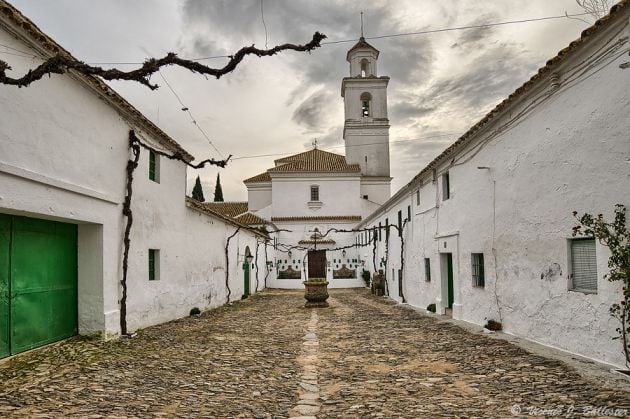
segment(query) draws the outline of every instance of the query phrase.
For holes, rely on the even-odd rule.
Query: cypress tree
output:
[[[206,200],[205,199],[202,186],[200,181],[200,177],[198,176],[197,175],[196,181],[194,187],[192,191],[192,198],[200,202],[204,202]]]
[[[220,176],[218,172],[217,174],[217,179],[214,194],[214,202],[224,202],[223,194],[221,185],[220,180]]]

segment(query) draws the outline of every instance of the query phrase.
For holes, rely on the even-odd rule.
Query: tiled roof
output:
[[[345,156],[317,149],[313,149],[308,151],[274,161],[278,166],[268,170],[269,173],[282,172],[350,172],[360,172],[360,166],[357,164],[348,164],[345,158]]]
[[[88,84],[107,97],[108,101],[116,106],[134,122],[138,123],[143,128],[150,132],[168,149],[173,152],[179,153],[185,160],[191,161],[195,159],[174,140],[148,119],[144,115],[97,76],[87,75],[71,72],[76,78]],[[70,58],[76,60],[76,58],[42,31],[29,19],[13,6],[5,1],[0,0],[0,13],[4,19],[8,19],[22,31],[26,32],[30,40],[41,48],[38,52],[42,53],[47,58],[59,54]]]
[[[271,178],[270,174],[266,171],[243,181],[245,182],[243,183],[255,183],[270,182]]]
[[[533,86],[559,66],[573,51],[586,42],[589,37],[596,33],[603,27],[607,25],[611,19],[624,14],[630,15],[630,0],[622,0],[612,7],[609,14],[596,21],[593,25],[582,31],[580,38],[571,42],[568,46],[558,52],[558,54],[546,62],[545,66],[541,67],[532,77],[517,89],[488,113],[476,124],[467,131],[457,140],[434,159],[411,180],[382,205],[381,208],[386,208],[389,203],[394,202],[409,188],[414,187],[417,181],[429,173],[442,161],[443,161],[475,139],[474,134],[492,120],[503,111],[507,109],[518,99],[523,95],[530,91]],[[368,216],[367,221],[380,211],[378,210]]]
[[[375,51],[378,58],[379,51],[365,40],[366,39],[362,36],[359,40],[353,47],[349,49],[347,55],[347,59],[348,59],[351,52],[357,49],[363,48],[367,48],[371,49]]]
[[[346,215],[348,216],[300,216],[278,217],[272,217],[271,221],[283,222],[300,221],[361,221],[361,216]]]
[[[247,212],[248,210],[248,202],[205,202],[200,204],[213,211],[221,214],[228,217],[234,218]]]
[[[248,212],[246,213],[241,215],[237,217],[236,218],[237,221],[244,224],[249,225],[265,225],[270,223],[266,220],[252,213]]]
[[[297,243],[301,245],[307,244],[311,244],[328,245],[333,245],[337,243],[334,240],[330,239],[325,239],[323,240],[316,240],[318,241],[312,240],[301,240]]]
[[[187,206],[200,212],[206,214],[211,215],[224,221],[240,228],[246,229],[258,235],[268,237],[265,233],[255,228],[251,227],[232,218],[213,210],[207,206],[200,202],[190,197],[186,197],[186,202]]]

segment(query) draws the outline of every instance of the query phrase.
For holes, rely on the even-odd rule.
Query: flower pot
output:
[[[309,308],[316,307],[327,307],[329,306],[326,300],[328,299],[329,295],[327,289],[328,282],[323,278],[320,280],[314,280],[304,281],[303,283],[305,286],[305,298],[307,301],[305,307]]]

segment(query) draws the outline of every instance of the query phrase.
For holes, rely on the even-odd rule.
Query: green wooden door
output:
[[[454,301],[454,295],[453,272],[453,263],[452,254],[448,252],[447,257],[447,278],[448,300],[448,307],[446,308],[452,309]]]
[[[10,293],[10,282],[9,278],[10,266],[9,262],[11,235],[11,217],[0,214],[0,358],[10,354],[10,307],[9,303]]]
[[[8,305],[9,353],[13,354],[47,344],[76,334],[78,330],[77,317],[77,226],[58,222],[13,216],[1,216],[4,220],[9,219],[10,231],[8,258],[8,287],[10,291]],[[0,269],[4,266],[0,255]]]
[[[250,265],[247,261],[243,264],[244,274],[244,289],[243,298],[247,298],[250,294]]]

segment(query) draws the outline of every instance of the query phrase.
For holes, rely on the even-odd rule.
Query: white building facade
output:
[[[609,307],[623,298],[620,284],[608,282],[604,277],[607,272],[608,250],[593,239],[572,237],[572,227],[577,223],[571,212],[599,214],[611,219],[615,204],[630,206],[630,72],[628,66],[630,3],[623,2],[613,8],[611,15],[583,33],[581,37],[549,62],[531,79],[440,155],[380,208],[361,222],[356,228],[375,228],[376,245],[371,270],[383,270],[387,278],[387,290],[391,298],[422,308],[434,305],[438,313],[481,325],[490,320],[500,321],[505,332],[618,366],[624,365],[621,343],[613,339],[618,322],[609,315]],[[390,225],[389,240],[384,230]]]
[[[269,286],[280,288],[303,288],[302,281],[312,277],[328,279],[329,287],[363,287],[367,284],[361,277],[363,270],[368,268],[364,252],[356,246],[356,238],[351,229],[390,198],[389,123],[387,112],[387,86],[390,78],[377,75],[378,51],[362,39],[346,53],[350,67],[350,76],[343,79],[341,89],[345,109],[344,136],[346,156],[335,154],[314,148],[306,152],[276,160],[275,166],[260,174],[244,181],[248,191],[248,211],[269,223],[275,254]]]
[[[159,155],[180,154],[186,162],[194,158],[98,78],[69,73],[47,77],[27,87],[0,86],[0,265],[0,358],[76,334],[118,335],[125,323],[127,332],[188,315],[192,308],[206,309],[226,303],[235,300],[264,287],[256,268],[265,264],[260,246],[266,236],[242,224],[201,207],[186,198],[186,163]],[[0,1],[0,43],[45,59],[56,54],[70,55],[9,4]],[[123,215],[123,205],[128,192],[128,163],[135,158],[130,148],[130,130],[134,131],[142,145],[132,184],[131,209],[133,220],[129,236],[129,255],[125,295],[122,284],[125,230],[129,217]],[[23,74],[40,61],[15,56],[10,59],[14,74]]]

